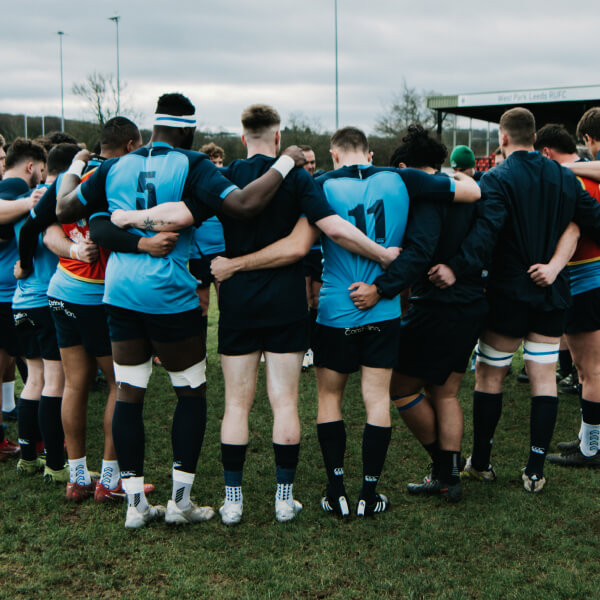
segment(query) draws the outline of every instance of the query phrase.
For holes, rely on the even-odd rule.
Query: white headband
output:
[[[197,123],[195,114],[189,115],[184,115],[176,116],[178,115],[158,114],[158,113],[154,115],[154,121],[153,125],[160,126],[180,128],[185,127],[196,127]]]

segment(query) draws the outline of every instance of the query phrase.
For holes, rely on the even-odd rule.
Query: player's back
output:
[[[559,239],[574,215],[577,197],[576,180],[570,171],[536,152],[515,151],[502,164],[487,173],[482,179],[482,191],[490,197],[502,199],[506,210],[506,219],[495,250],[491,271],[490,287],[498,289],[508,296],[535,304],[557,303],[556,308],[568,306],[568,298],[566,273],[560,274],[554,285],[542,288],[534,283],[527,272],[531,264],[548,263],[552,257]]]
[[[144,312],[163,314],[171,312],[182,312],[196,307],[198,303],[195,293],[196,281],[187,269],[193,229],[187,228],[180,232],[176,245],[168,255],[162,258],[157,258],[144,253],[138,254],[114,252],[110,255],[106,271],[105,294],[104,301],[110,304]],[[117,209],[131,210],[151,208],[162,203],[179,201],[183,198],[190,169],[196,153],[182,151],[160,143],[156,143],[149,147],[142,148],[117,160],[106,161],[98,170],[105,170],[106,194],[110,213]],[[150,231],[131,229],[137,235],[150,237],[157,234]]]
[[[408,191],[398,170],[373,167],[369,165],[354,165],[341,168],[321,176],[318,180],[322,185],[328,202],[336,213],[353,224],[375,242],[385,247],[401,245],[408,217],[409,201]],[[319,313],[318,322],[333,327],[349,327],[392,319],[400,316],[400,302],[398,297],[390,300],[382,299],[372,308],[366,311],[357,310],[350,298],[348,288],[354,282],[372,283],[383,271],[379,264],[346,250],[325,236],[322,241],[324,259],[323,282],[319,299]]]

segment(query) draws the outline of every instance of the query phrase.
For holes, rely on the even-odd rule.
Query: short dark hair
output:
[[[59,144],[53,147],[48,154],[47,164],[48,175],[57,175],[68,169],[75,155],[81,150],[78,145],[65,143],[63,144]]]
[[[276,109],[266,104],[254,104],[244,109],[241,116],[242,127],[246,131],[259,134],[272,127],[279,127],[281,122],[280,116]]]
[[[155,113],[158,114],[166,114],[176,116],[180,116],[191,115],[195,113],[195,107],[187,97],[179,93],[168,93],[160,96],[157,103]]]
[[[533,144],[535,139],[535,133],[536,127],[534,115],[528,109],[521,107],[515,107],[504,112],[501,117],[499,126],[503,133],[507,134],[511,140],[513,144],[523,146],[529,146]]]
[[[138,126],[126,117],[118,116],[107,121],[104,125],[101,132],[100,141],[101,147],[105,147],[112,150],[116,150],[122,148],[131,140],[137,141],[141,136]]]
[[[355,127],[349,126],[337,130],[331,137],[330,142],[330,147],[337,147],[345,151],[350,151],[355,150],[368,152],[369,146],[367,138],[363,131]]]
[[[6,141],[3,135],[1,133],[0,136],[0,149],[4,148],[6,144]]]
[[[52,149],[53,145],[49,138],[45,135],[41,135],[36,137],[32,139],[32,141],[42,146],[48,152]]]
[[[415,168],[430,167],[439,171],[448,154],[447,146],[430,136],[430,132],[426,130],[419,124],[412,124],[408,126],[407,134],[402,139],[402,143],[394,152],[390,160],[390,166],[398,167],[399,163],[405,163],[407,167]]]
[[[300,144],[298,147],[304,152],[307,152],[314,151],[312,147],[308,145],[304,144]]]
[[[225,150],[213,142],[209,142],[200,148],[200,152],[207,154],[211,158],[218,158],[225,159]]]
[[[24,138],[15,138],[7,152],[5,166],[6,170],[10,169],[22,162],[28,160],[46,162],[47,160],[47,154],[45,149],[40,145]]]
[[[600,107],[592,107],[585,112],[578,123],[576,133],[578,139],[583,139],[585,135],[588,135],[595,140],[600,141]]]
[[[73,144],[78,144],[77,139],[73,136],[64,132],[54,131],[55,132],[50,132],[47,136],[53,146],[64,143]]]
[[[545,146],[563,154],[573,154],[577,152],[576,142],[572,135],[566,129],[563,124],[545,124],[537,133],[534,145],[536,150],[542,150]]]

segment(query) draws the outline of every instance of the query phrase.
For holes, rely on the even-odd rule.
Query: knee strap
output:
[[[144,389],[146,389],[152,372],[152,360],[149,358],[147,362],[136,365],[120,365],[113,361],[115,378],[117,383],[125,383],[132,386]]]
[[[412,408],[421,402],[424,398],[424,394],[420,393],[418,394],[412,394],[405,396],[396,396],[392,397],[392,403],[395,405],[399,412],[403,412]]]
[[[554,344],[535,342],[528,340],[524,341],[523,354],[523,359],[529,361],[541,364],[551,364],[557,362],[559,353],[559,343]]]
[[[207,381],[205,376],[206,368],[206,361],[204,358],[202,361],[191,366],[184,370],[176,372],[168,371],[173,387],[186,387],[197,388]]]
[[[510,366],[515,352],[510,352],[500,351],[485,343],[480,340],[475,350],[476,357],[477,361],[486,364],[497,367],[503,367]]]

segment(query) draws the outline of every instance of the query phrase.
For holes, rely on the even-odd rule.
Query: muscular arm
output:
[[[130,227],[141,230],[154,231],[176,231],[194,225],[194,217],[184,202],[166,202],[149,209],[128,211],[120,209],[115,210],[111,215],[111,220],[113,224],[122,229]]]
[[[35,204],[35,196],[32,195],[14,200],[6,200],[0,199],[0,224],[11,224],[16,222],[27,214]]]
[[[228,279],[238,271],[249,271],[268,268],[282,267],[296,262],[306,255],[314,243],[318,235],[316,228],[310,225],[305,217],[301,217],[289,235],[253,253],[233,258],[217,257],[211,263],[211,271],[218,281],[224,281]]]
[[[78,198],[77,189],[81,181],[81,177],[67,171],[62,178],[61,186],[57,193],[57,201],[56,212],[59,222],[64,223],[72,223],[89,215],[89,208]],[[88,150],[82,150],[73,157],[72,165],[77,161],[88,162],[92,155]]]
[[[99,215],[94,217],[89,221],[90,235],[93,241],[99,245],[112,251],[130,253],[147,253],[155,257],[164,257],[173,249],[178,237],[178,233],[158,233],[157,235],[149,237],[139,236],[130,232],[122,230],[112,223],[107,215]]]
[[[561,236],[558,242],[554,253],[548,264],[534,264],[528,269],[531,279],[538,285],[544,287],[552,285],[558,275],[565,267],[575,251],[580,237],[580,228],[571,221]]]
[[[600,182],[600,161],[591,161],[587,162],[584,161],[580,162],[563,164],[564,167],[568,167],[575,175],[588,178]]]
[[[470,203],[479,200],[481,196],[481,189],[475,180],[470,177],[465,175],[462,173],[456,173],[454,176],[455,181],[454,202]]]
[[[379,263],[385,268],[399,255],[399,249],[395,247],[386,248],[378,244],[369,238],[356,227],[338,215],[330,215],[319,220],[315,223],[319,229],[335,242],[347,250],[356,254],[359,254],[369,259]]]

